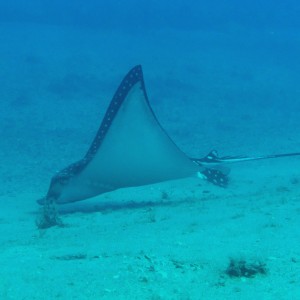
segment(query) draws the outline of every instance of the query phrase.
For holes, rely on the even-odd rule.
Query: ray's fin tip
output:
[[[142,65],[140,64],[138,64],[133,67],[131,69],[128,73],[126,77],[129,76],[134,73],[137,76],[141,78],[143,78],[143,74]]]

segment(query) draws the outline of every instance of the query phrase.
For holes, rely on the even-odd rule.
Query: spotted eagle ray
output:
[[[216,151],[211,151],[205,158],[191,158],[178,148],[160,124],[150,106],[146,90],[141,66],[138,65],[131,69],[122,81],[114,95],[106,112],[95,138],[83,159],[70,165],[59,172],[52,178],[46,197],[37,201],[43,205],[42,213],[37,222],[38,228],[45,228],[60,224],[55,204],[69,203],[86,199],[121,188],[139,186],[193,176],[201,177],[217,185],[224,187],[228,184],[228,174],[218,167],[224,163],[254,160],[296,155],[300,155],[300,153],[294,153],[253,157],[239,156],[233,156],[219,157]]]

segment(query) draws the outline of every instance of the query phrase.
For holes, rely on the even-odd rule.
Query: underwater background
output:
[[[0,139],[1,143],[0,188],[0,299],[254,299],[300,299],[300,229],[300,159],[296,157],[232,165],[229,186],[225,189],[194,178],[117,191],[99,196],[92,202],[83,202],[62,210],[66,228],[54,227],[42,232],[36,228],[35,221],[39,208],[35,201],[45,195],[51,178],[56,171],[81,158],[89,147],[109,103],[123,76],[136,64],[142,64],[150,103],[159,121],[179,147],[191,157],[203,157],[212,149],[217,149],[221,155],[261,155],[300,151],[300,83],[300,4],[296,1],[143,1],[0,1]],[[241,266],[249,268],[243,273]]]

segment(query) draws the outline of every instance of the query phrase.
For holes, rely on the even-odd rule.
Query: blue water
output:
[[[136,64],[142,64],[150,102],[160,122],[179,147],[191,157],[202,157],[212,149],[218,149],[221,155],[261,155],[300,151],[300,87],[299,83],[300,61],[300,3],[296,1],[157,1],[47,1],[17,1],[0,1],[0,138],[1,142],[0,199],[3,209],[0,217],[3,269],[1,276],[6,282],[0,288],[0,299],[20,299],[23,287],[25,299],[40,299],[45,296],[42,291],[34,298],[35,289],[25,284],[30,281],[37,281],[45,269],[49,274],[45,282],[57,292],[49,294],[49,300],[60,295],[65,299],[100,299],[95,286],[86,293],[87,286],[72,285],[72,280],[60,282],[51,279],[56,273],[63,272],[71,266],[75,270],[80,264],[51,268],[52,257],[60,247],[57,241],[63,235],[65,249],[71,249],[67,239],[79,252],[82,246],[74,237],[86,235],[84,250],[104,246],[101,252],[117,251],[107,264],[116,267],[123,264],[117,258],[131,257],[133,251],[152,251],[146,262],[152,261],[160,271],[151,275],[149,280],[144,276],[138,277],[136,286],[132,285],[136,278],[120,277],[127,288],[119,284],[120,294],[113,292],[112,284],[117,277],[115,273],[105,279],[108,283],[105,299],[120,299],[122,292],[127,291],[130,299],[197,299],[197,282],[202,281],[200,299],[253,299],[259,290],[263,299],[297,299],[299,282],[295,275],[299,269],[300,251],[297,247],[299,207],[299,158],[232,167],[231,184],[225,191],[201,187],[208,193],[215,193],[218,203],[205,202],[203,221],[196,219],[203,213],[202,206],[167,207],[167,213],[159,211],[160,218],[153,216],[151,207],[146,210],[156,227],[149,228],[148,236],[159,237],[152,249],[150,237],[143,246],[139,244],[145,233],[143,217],[134,221],[126,219],[134,210],[120,214],[114,210],[107,215],[87,214],[66,217],[72,225],[70,231],[54,229],[46,237],[37,235],[34,220],[38,209],[35,200],[45,195],[51,177],[56,171],[81,158],[89,147],[111,98],[124,75]],[[243,252],[268,258],[270,275],[267,279],[246,285],[244,280],[223,282],[216,274],[231,254]],[[163,260],[173,248],[172,254],[180,256],[180,246],[190,267],[176,265],[185,277],[172,277],[174,287],[168,283],[168,264]],[[184,196],[190,200],[190,193],[201,194],[198,185],[193,182],[176,185],[167,199],[180,202]],[[27,275],[18,270],[16,282],[10,279],[14,269],[20,262],[20,252],[29,256],[22,263],[35,266],[42,273],[33,272]],[[104,228],[112,228],[116,235],[110,238],[108,230],[101,232],[112,244],[93,244],[94,222],[101,231],[102,220]],[[131,191],[123,195],[128,202],[142,198],[150,201],[149,189],[136,196]],[[83,277],[94,278],[96,265],[81,265]],[[141,268],[141,254],[137,254],[124,274],[136,264]],[[191,261],[191,256],[205,257],[202,267]],[[218,256],[216,266],[207,255],[210,248]],[[162,286],[161,292],[151,293],[151,288],[159,290],[156,281]],[[186,292],[180,297],[175,290],[177,286]],[[232,224],[232,220],[244,220],[245,232],[239,222]],[[181,226],[174,216],[174,209],[181,217]],[[205,241],[208,250],[203,254],[200,247]],[[114,203],[114,194],[102,199]],[[123,241],[122,247],[115,246],[114,239]],[[64,284],[71,286],[68,293],[63,289]],[[136,244],[136,250],[125,248]],[[203,282],[202,277],[207,276],[207,286]],[[181,236],[175,243],[172,236]],[[193,274],[192,263],[198,266]],[[166,227],[164,220],[172,220]],[[286,298],[285,289],[291,292]],[[198,271],[203,267],[205,275]],[[144,286],[150,287],[147,294]]]
[[[269,28],[282,30],[283,28],[294,29],[299,28],[300,24],[299,17],[299,5],[297,1],[266,1],[262,2],[258,1],[189,1],[175,0],[171,3],[168,1],[139,1],[135,0],[125,1],[89,1],[83,4],[82,1],[40,1],[15,1],[12,3],[2,1],[1,6],[1,12],[0,16],[2,20],[20,22],[35,22],[47,24],[67,25],[83,27],[124,29],[125,30],[131,30],[137,28],[141,30],[155,28],[172,28],[193,30],[198,29],[210,29],[225,30],[233,24],[237,24],[244,27],[255,28],[259,30]]]

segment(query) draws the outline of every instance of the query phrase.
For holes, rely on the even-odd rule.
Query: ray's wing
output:
[[[81,200],[120,188],[150,184],[162,181],[192,176],[199,170],[199,166],[187,157],[174,143],[160,125],[150,106],[145,88],[141,66],[136,66],[125,77],[116,92],[110,104],[96,136],[84,158],[59,172],[52,179],[48,193],[46,198],[50,198],[57,203],[67,203]]]

